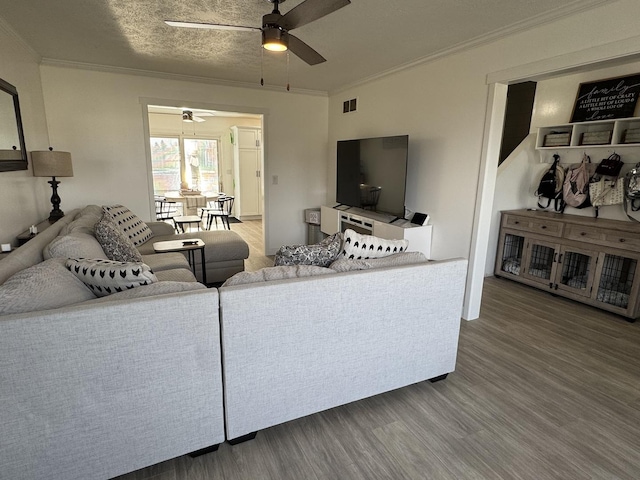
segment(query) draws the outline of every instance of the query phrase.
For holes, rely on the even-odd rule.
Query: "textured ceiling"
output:
[[[262,69],[266,85],[284,86],[287,82],[287,54],[262,51],[260,33],[176,28],[163,24],[165,19],[261,27],[261,17],[270,12],[273,5],[261,0],[0,0],[0,17],[41,56],[48,60],[118,67],[231,81],[259,84]],[[352,0],[352,4],[291,32],[326,57],[327,62],[311,67],[291,54],[289,62],[289,77],[292,88],[331,91],[457,46],[546,21],[571,12],[593,7],[606,0]],[[279,7],[283,15],[302,1],[288,0]]]

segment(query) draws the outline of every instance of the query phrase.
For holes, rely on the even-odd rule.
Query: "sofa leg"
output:
[[[220,444],[216,444],[211,446],[195,451],[188,454],[190,457],[195,458],[218,450]]]
[[[430,382],[433,383],[443,380],[447,378],[448,374],[445,374],[429,379]]]
[[[253,432],[233,439],[227,440],[230,445],[235,445],[251,440],[255,439],[257,432]]]

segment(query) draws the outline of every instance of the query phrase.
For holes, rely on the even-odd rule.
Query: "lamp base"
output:
[[[52,224],[64,217],[64,212],[59,209],[55,210],[55,209],[50,212],[50,215],[48,219],[49,223]]]
[[[52,194],[51,201],[53,208],[48,219],[50,223],[54,223],[60,219],[64,216],[64,212],[59,208],[61,200],[57,192],[57,188],[60,182],[55,179],[55,177],[52,177],[52,180],[47,182],[52,186]]]

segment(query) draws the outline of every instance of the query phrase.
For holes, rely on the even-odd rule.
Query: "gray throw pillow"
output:
[[[114,222],[111,216],[106,211],[95,226],[95,235],[107,257],[112,260],[122,262],[142,262],[142,256],[136,248],[132,241],[126,236]]]
[[[23,313],[58,308],[97,298],[88,287],[74,275],[69,272],[65,266],[65,259],[59,258],[52,258],[18,272],[9,278],[4,284],[0,285],[0,315]]]
[[[309,265],[324,267],[328,267],[337,257],[341,251],[342,243],[342,233],[337,233],[314,245],[304,245],[282,246],[275,255],[274,266]]]

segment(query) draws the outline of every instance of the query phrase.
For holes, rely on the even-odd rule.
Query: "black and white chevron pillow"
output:
[[[149,266],[141,262],[121,262],[103,259],[85,259],[81,258],[75,259],[71,258],[66,261],[66,268],[73,273],[92,290],[95,295],[100,297],[134,288],[139,286],[152,284],[158,282],[157,278]]]
[[[153,233],[146,223],[140,219],[137,215],[132,212],[125,206],[117,204],[118,205],[103,206],[103,210],[110,215],[121,230],[125,234],[130,238],[135,246],[138,246],[144,243],[152,237]]]
[[[351,229],[347,229],[344,233],[344,238],[342,256],[348,259],[358,259],[380,258],[406,251],[409,242],[405,239],[401,240],[387,240],[376,236],[360,234]]]

